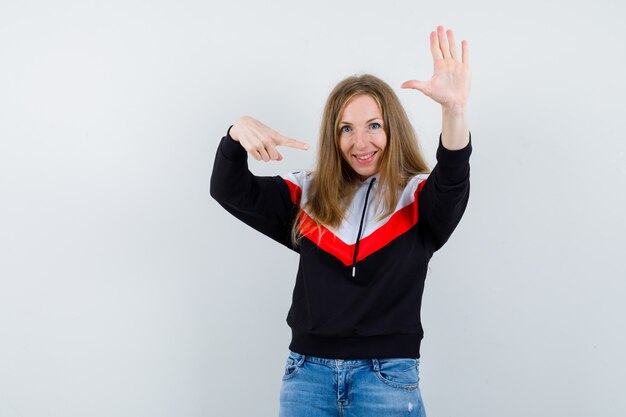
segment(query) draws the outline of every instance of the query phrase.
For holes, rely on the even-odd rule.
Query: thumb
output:
[[[422,81],[416,80],[408,80],[410,81],[405,81],[401,86],[401,88],[407,88],[419,90],[419,91],[424,92],[427,88],[427,83]]]

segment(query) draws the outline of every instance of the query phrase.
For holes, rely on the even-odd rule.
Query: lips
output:
[[[374,156],[378,151],[373,151],[373,152],[361,154],[355,154],[351,155],[356,159],[357,162],[361,164],[368,163],[372,161]]]

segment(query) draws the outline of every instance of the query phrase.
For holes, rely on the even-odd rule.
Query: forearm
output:
[[[419,216],[424,226],[428,228],[436,249],[440,248],[447,240],[460,220],[465,210],[468,201],[470,184],[469,179],[470,172],[469,159],[472,151],[471,134],[468,130],[467,143],[463,146],[459,143],[459,149],[449,149],[444,145],[442,132],[437,152],[437,163],[428,177],[419,197]]]
[[[251,178],[252,176],[248,169],[247,162],[247,155],[244,149],[237,142],[233,140],[228,135],[222,139],[217,150],[210,181],[210,194],[214,198],[221,204],[229,204],[233,201],[244,201],[245,196],[252,184]]]
[[[293,220],[294,206],[291,200],[290,190],[282,177],[276,176],[255,176],[249,171],[247,163],[247,153],[239,143],[228,135],[221,140],[217,150],[210,181],[210,195],[229,212],[242,221],[255,229],[277,241],[291,248],[290,237],[290,225]]]
[[[449,150],[456,150],[463,149],[469,143],[469,128],[467,118],[467,106],[442,106],[442,143],[445,148]]]

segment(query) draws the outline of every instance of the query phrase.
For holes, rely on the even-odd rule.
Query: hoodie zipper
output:
[[[373,178],[369,184],[365,198],[364,206],[361,218],[354,251],[352,269],[352,277],[354,278],[356,275],[356,266],[357,258],[359,243],[362,231],[364,219],[365,216],[370,192],[373,185],[377,178]]]

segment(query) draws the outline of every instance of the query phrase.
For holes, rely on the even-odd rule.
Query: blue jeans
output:
[[[290,351],[286,364],[280,394],[280,404],[279,417],[386,417],[405,416],[425,417],[426,415],[419,387],[419,358],[347,359],[332,359],[309,356]]]

